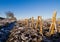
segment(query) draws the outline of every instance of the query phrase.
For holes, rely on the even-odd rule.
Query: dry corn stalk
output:
[[[56,25],[56,11],[55,11],[52,18],[52,22],[50,28],[50,33],[51,35],[54,34],[55,31],[57,32]],[[54,29],[55,29],[55,30],[54,30]]]
[[[34,17],[32,17],[31,21],[32,19],[32,25],[31,23],[33,29],[34,27],[33,28],[34,24]]]
[[[25,26],[28,27],[28,19],[25,19]]]
[[[42,29],[42,17],[40,16],[38,16],[38,19],[36,25],[36,29],[39,25],[40,30],[40,34],[42,34],[43,36]]]

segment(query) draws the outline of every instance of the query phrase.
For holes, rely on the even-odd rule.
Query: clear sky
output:
[[[1,17],[5,17],[5,12],[10,11],[14,13],[15,17],[19,18],[17,19],[25,18],[29,18],[33,16],[36,18],[38,17],[36,16],[42,16],[45,20],[47,18],[51,18],[54,10],[58,11],[57,12],[57,18],[59,18],[60,16],[60,0],[0,0],[0,15]]]

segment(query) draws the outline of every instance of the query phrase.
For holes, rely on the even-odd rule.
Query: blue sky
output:
[[[5,16],[5,12],[6,12],[10,11],[14,13],[15,17],[17,17],[17,19],[25,18],[29,18],[33,16],[33,17],[37,18],[37,16],[42,16],[45,20],[47,18],[51,18],[54,10],[58,11],[57,12],[57,18],[59,18],[60,16],[60,0],[0,0],[0,17],[7,17]]]

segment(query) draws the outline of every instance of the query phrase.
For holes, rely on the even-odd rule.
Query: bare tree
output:
[[[14,15],[11,11],[10,11],[6,12],[6,14],[7,18],[12,20],[16,20],[16,16],[15,18]]]
[[[6,12],[7,19],[8,18],[14,18],[14,14],[10,11]]]

